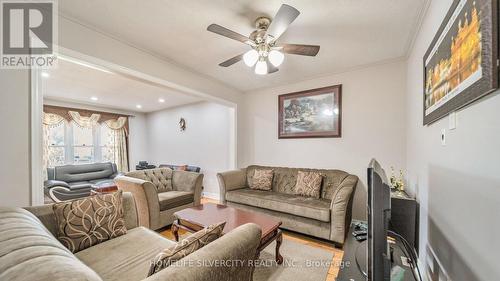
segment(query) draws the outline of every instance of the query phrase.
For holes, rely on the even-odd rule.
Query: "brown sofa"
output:
[[[178,265],[168,267],[147,278],[151,260],[163,249],[170,247],[176,243],[144,227],[138,226],[136,209],[134,199],[130,193],[123,193],[124,218],[128,233],[73,254],[56,239],[57,234],[55,218],[51,205],[24,208],[0,207],[0,280],[19,281],[35,280],[42,281],[68,281],[136,280],[155,281],[165,280],[188,281],[213,281],[217,280],[240,281],[251,281],[254,268],[250,266],[244,266],[228,268],[221,266],[209,266],[207,261],[243,260],[247,265],[249,260],[253,260],[260,242],[261,230],[256,224],[244,224],[182,259]]]
[[[254,165],[243,169],[219,173],[218,177],[220,189],[221,203],[245,209],[264,213],[283,221],[282,228],[333,241],[339,246],[343,244],[351,221],[353,196],[358,181],[358,177],[339,170],[310,169],[258,166]],[[295,195],[294,190],[298,170],[305,171],[314,171],[322,173],[324,177],[322,183],[320,199]],[[255,169],[273,169],[273,182],[271,191],[254,190],[249,188],[248,183],[252,181]]]
[[[201,196],[203,178],[203,174],[193,172],[181,171],[174,171],[168,168],[157,168],[130,172],[123,176],[115,178],[118,188],[127,192],[131,192],[136,197],[139,220],[139,225],[155,230],[171,224],[174,219],[173,213],[186,208],[199,205]]]

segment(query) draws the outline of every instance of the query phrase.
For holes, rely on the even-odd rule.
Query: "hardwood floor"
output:
[[[283,231],[284,244],[288,240],[314,247],[321,248],[325,250],[330,251],[334,254],[332,261],[327,277],[325,281],[334,281],[338,274],[340,264],[342,260],[343,255],[343,251],[334,247],[333,244],[326,241],[303,235],[286,231]],[[161,232],[161,235],[171,240],[175,240],[173,235],[170,229],[166,229]],[[218,201],[212,199],[206,198],[202,198],[202,203],[218,203]],[[179,235],[182,235],[186,233],[186,231],[181,229],[179,231]]]

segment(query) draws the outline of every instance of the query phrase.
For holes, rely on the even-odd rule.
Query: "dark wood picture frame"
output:
[[[498,0],[455,0],[449,10],[423,58],[423,125],[428,125],[444,117],[450,113],[464,107],[473,102],[491,93],[498,88],[499,79],[498,68]],[[443,100],[443,103],[435,108],[432,112],[426,113],[427,108],[426,93],[428,67],[426,63],[429,57],[435,48],[442,46],[443,40],[439,46],[436,46],[451,19],[458,7],[463,4],[468,5],[473,5],[477,8],[480,22],[481,42],[481,60],[482,76],[476,81],[447,100]],[[457,23],[460,19],[456,18],[452,25]],[[448,33],[443,35],[447,37]],[[449,79],[444,82],[450,82]],[[461,81],[460,85],[465,81]]]
[[[337,85],[325,87],[303,91],[280,95],[278,97],[278,118],[279,122],[278,129],[278,139],[303,138],[341,138],[342,112],[342,84]],[[334,130],[328,131],[315,131],[295,133],[285,132],[284,127],[285,118],[284,117],[284,104],[285,100],[296,98],[316,96],[327,94],[332,94],[334,102],[338,109],[338,114],[333,114],[332,119]]]

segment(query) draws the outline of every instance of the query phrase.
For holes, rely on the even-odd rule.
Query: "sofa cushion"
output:
[[[70,190],[88,189],[90,189],[92,187],[92,183],[87,181],[77,181],[79,182],[75,182],[69,183],[69,186]]]
[[[116,237],[120,236],[126,233],[125,221],[123,217],[122,196],[122,190],[113,193],[101,194],[77,200],[53,204],[53,208],[57,224],[58,233],[57,237],[60,242],[74,253]]]
[[[147,274],[152,259],[157,255],[159,250],[175,245],[176,243],[165,238],[151,230],[143,227],[138,227],[128,231],[126,235],[121,236],[76,253],[76,256],[84,263],[94,270],[105,280],[115,280],[119,281],[128,280],[143,280]]]
[[[62,166],[58,166],[54,168],[54,179],[63,181],[71,183],[72,182],[94,180],[92,179],[108,178],[112,176],[116,171],[116,166],[111,163],[95,163],[91,164],[67,165]]]
[[[150,169],[130,172],[125,175],[127,176],[137,178],[147,181],[152,182],[156,188],[158,192],[164,192],[173,190],[172,183],[172,179],[173,171],[168,168],[157,168],[153,169]]]
[[[230,202],[238,203],[276,211],[304,217],[326,222],[330,222],[330,206],[331,200],[323,199],[318,199],[274,192],[270,191],[264,191],[248,189],[238,189],[226,193],[226,200]]]
[[[83,281],[101,281],[102,279],[91,269],[79,260],[53,236],[49,230],[44,226],[40,220],[31,213],[23,209],[15,208],[0,207],[0,280],[19,281],[31,280],[50,281],[64,281],[68,280]]]
[[[165,249],[156,256],[152,262],[148,273],[148,277],[178,261],[201,248],[220,237],[222,235],[225,224],[225,221],[220,223],[211,225],[189,236],[178,243],[174,246]]]
[[[266,190],[268,191],[272,189],[273,171],[272,169],[255,169],[254,172],[253,176],[251,181],[249,181],[249,187],[252,189],[262,190]]]
[[[114,183],[114,179],[106,178],[102,178],[100,179],[90,180],[89,182],[94,185],[108,184],[112,184]]]
[[[273,180],[273,186],[272,190],[276,192],[290,194],[295,194],[295,188],[298,171],[311,171],[318,172],[324,175],[321,190],[321,198],[326,199],[331,199],[335,191],[340,185],[349,175],[349,173],[340,170],[322,169],[293,168],[281,167],[271,167],[267,166],[251,165],[246,169],[247,177],[247,185],[251,182],[255,169],[273,169],[274,173]]]
[[[322,179],[323,177],[321,173],[309,171],[298,171],[296,184],[295,187],[295,193],[301,196],[312,197],[318,199],[320,198],[320,191]]]
[[[164,192],[158,193],[159,202],[160,206],[160,211],[168,210],[171,209],[184,205],[194,202],[194,193],[192,192],[178,191],[167,191],[169,192]]]

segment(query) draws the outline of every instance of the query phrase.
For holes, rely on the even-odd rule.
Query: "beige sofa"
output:
[[[168,168],[157,168],[130,172],[123,176],[115,178],[118,188],[133,194],[136,199],[139,219],[139,225],[155,230],[171,224],[174,220],[173,213],[180,210],[200,204],[203,178],[203,174],[193,172],[181,171],[174,171]]]
[[[309,169],[258,166],[254,165],[240,170],[230,171],[218,174],[221,202],[225,204],[253,211],[264,213],[283,221],[282,228],[333,241],[339,246],[343,245],[351,221],[353,196],[358,181],[358,177],[339,170]],[[319,199],[308,197],[298,196],[294,192],[298,170],[321,172],[324,176]],[[249,188],[248,183],[252,181],[255,169],[273,169],[273,182],[271,191],[254,190]]]
[[[0,207],[0,280],[19,281],[35,280],[40,281],[97,281],[106,280],[126,281],[142,280],[153,281],[166,280],[187,281],[252,280],[253,267],[233,267],[229,268],[221,266],[199,266],[200,262],[213,261],[239,260],[248,261],[254,259],[261,235],[260,228],[254,224],[248,224],[241,226],[202,248],[182,259],[179,265],[171,266],[147,278],[151,259],[161,250],[175,243],[144,227],[138,227],[135,203],[130,193],[124,193],[123,200],[125,223],[128,230],[126,234],[73,254],[56,239],[56,225],[51,205],[23,209],[7,207]]]

